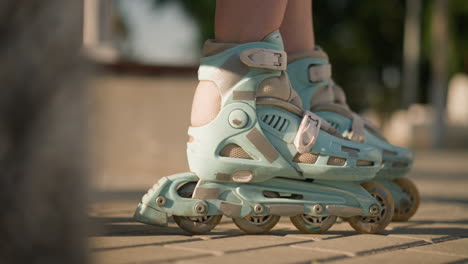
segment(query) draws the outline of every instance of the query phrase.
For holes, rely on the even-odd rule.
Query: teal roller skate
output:
[[[324,233],[335,223],[337,217],[347,217],[353,228],[361,233],[375,233],[383,230],[390,222],[393,215],[393,199],[391,193],[382,185],[371,181],[381,167],[381,151],[369,145],[344,139],[330,124],[313,113],[302,109],[301,101],[290,85],[286,71],[287,60],[279,32],[274,32],[261,42],[241,44],[206,43],[198,74],[200,82],[195,95],[187,150],[190,172],[164,177],[147,192],[135,213],[135,219],[143,223],[167,226],[168,215],[172,215],[179,227],[189,233],[198,234],[209,232],[219,223],[223,215],[230,217],[241,230],[253,234],[266,232],[273,228],[281,216],[288,216],[299,230],[306,233]]]
[[[289,58],[288,73],[290,77],[292,86],[302,99],[304,109],[308,109],[329,122],[342,136],[351,140],[368,144],[378,148],[382,153],[383,168],[378,172],[376,177],[373,181],[382,184],[392,193],[395,203],[395,209],[393,221],[406,221],[412,217],[418,208],[420,199],[418,191],[413,182],[403,176],[407,173],[412,166],[413,156],[408,149],[390,144],[372,124],[351,111],[347,104],[343,90],[331,80],[331,66],[328,60],[328,56],[318,47],[316,51],[290,55]]]

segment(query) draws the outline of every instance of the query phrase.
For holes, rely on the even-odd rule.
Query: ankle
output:
[[[213,81],[207,81],[201,80],[196,89],[192,105],[191,118],[191,125],[196,127],[205,125],[209,123],[216,118],[221,108],[221,100],[222,96],[217,86]]]

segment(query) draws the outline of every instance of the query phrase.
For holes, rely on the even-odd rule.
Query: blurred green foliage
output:
[[[355,1],[347,0],[324,1],[313,1],[313,20],[317,44],[323,47],[329,55],[333,66],[333,79],[344,88],[348,96],[348,102],[353,109],[360,110],[370,107],[381,113],[389,113],[400,107],[401,97],[402,61],[405,9],[405,0],[386,1],[364,0]],[[450,54],[450,74],[463,71],[468,73],[468,0],[449,0]],[[214,38],[214,22],[215,0],[154,0],[157,5],[164,4],[170,1],[178,1],[192,18],[198,23],[200,31],[200,46],[207,38]],[[422,1],[421,27],[422,37],[420,86],[418,92],[419,96],[418,101],[422,103],[427,103],[430,77],[430,41],[431,17],[433,1]]]

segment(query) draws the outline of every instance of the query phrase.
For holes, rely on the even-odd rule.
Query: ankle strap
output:
[[[274,70],[282,70],[282,71],[286,70],[287,64],[287,54],[283,51],[270,49],[256,48],[252,48],[243,51],[240,55],[240,60],[246,65],[250,67],[262,68]]]
[[[324,64],[322,65],[311,65],[308,70],[309,80],[312,82],[316,82],[329,81],[332,75],[331,64]]]

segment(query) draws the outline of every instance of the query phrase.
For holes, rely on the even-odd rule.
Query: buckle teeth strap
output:
[[[282,71],[286,70],[287,64],[287,57],[286,52],[277,50],[258,48],[248,49],[243,51],[240,55],[240,60],[246,65],[250,67],[263,68],[274,70],[282,70]]]
[[[309,72],[309,80],[312,82],[319,82],[326,81],[330,80],[332,73],[331,64],[324,64],[322,65],[311,65],[308,70]]]

